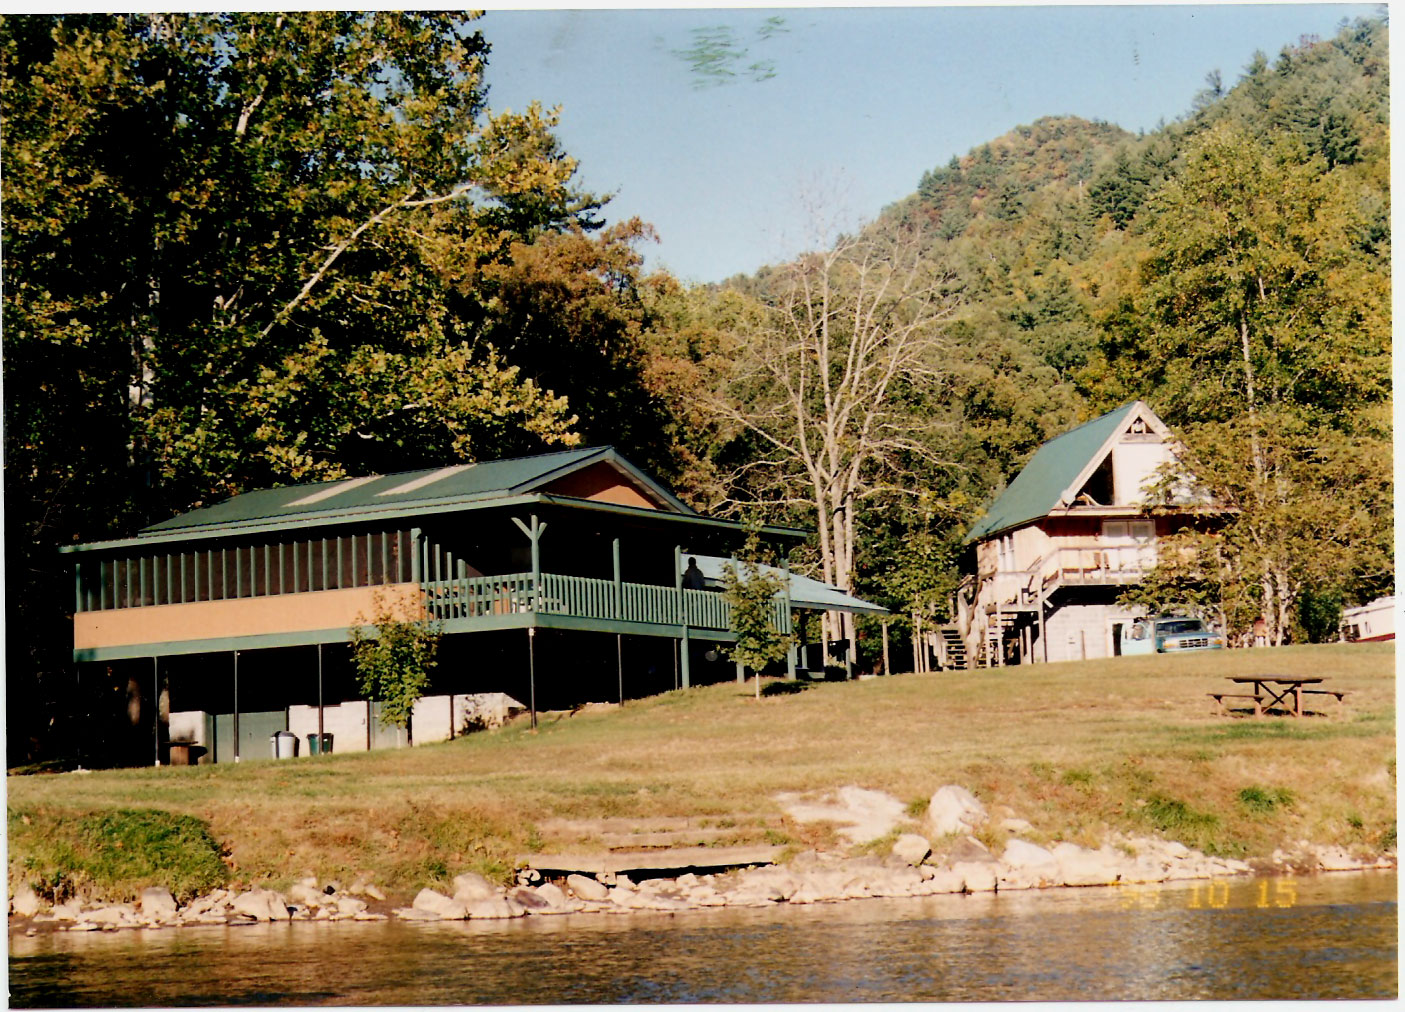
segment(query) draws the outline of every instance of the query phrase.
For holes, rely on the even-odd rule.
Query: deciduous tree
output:
[[[766,276],[758,287],[759,312],[740,318],[735,366],[708,399],[712,411],[752,445],[753,454],[731,474],[733,495],[779,504],[816,525],[822,579],[845,590],[853,591],[858,508],[874,497],[912,492],[913,460],[933,460],[935,419],[911,408],[944,378],[942,325],[951,313],[953,298],[945,286],[948,279],[918,234],[905,228],[876,228],[840,239],[828,250],[806,254]],[[855,638],[851,613],[827,615],[826,638]]]

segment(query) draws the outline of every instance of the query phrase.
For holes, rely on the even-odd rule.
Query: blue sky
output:
[[[617,194],[605,211],[610,220],[637,215],[656,225],[661,241],[644,249],[649,267],[666,267],[686,281],[712,282],[786,258],[808,245],[816,203],[838,226],[854,225],[915,190],[922,173],[1020,125],[1049,114],[1110,121],[1135,133],[1186,114],[1209,72],[1218,68],[1230,86],[1258,48],[1271,57],[1304,35],[1332,36],[1342,19],[1374,14],[1375,4],[1306,5],[948,7],[490,11],[478,24],[493,48],[488,70],[491,107],[520,109],[533,98],[562,108],[558,137],[581,165],[580,180],[587,189]],[[699,30],[722,29],[745,54],[727,84],[711,85],[680,54],[695,44]],[[782,18],[779,32],[763,34],[770,17]]]

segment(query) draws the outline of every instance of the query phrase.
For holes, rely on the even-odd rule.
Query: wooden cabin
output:
[[[967,535],[969,573],[956,597],[957,622],[943,630],[939,653],[948,666],[962,666],[966,656],[985,666],[1098,658],[1121,654],[1121,636],[1138,614],[1117,604],[1118,596],[1156,564],[1160,540],[1187,525],[1213,523],[1216,510],[1179,489],[1170,499],[1176,506],[1149,511],[1146,492],[1177,452],[1175,437],[1145,402],[1137,401],[1088,422],[1044,444]]]
[[[134,537],[65,548],[75,579],[74,651],[81,696],[89,710],[125,712],[132,729],[128,762],[268,758],[276,733],[332,735],[335,751],[395,744],[400,736],[379,726],[375,705],[358,693],[347,637],[352,626],[368,627],[379,611],[425,615],[444,633],[430,695],[417,708],[410,727],[416,742],[446,738],[487,712],[500,716],[517,705],[549,710],[591,701],[616,701],[735,676],[715,647],[731,640],[728,607],[716,590],[685,588],[682,576],[688,557],[724,558],[741,548],[747,534],[739,523],[701,515],[607,447],[249,492],[150,526]],[[788,590],[776,598],[776,622],[788,632],[793,607],[844,607],[882,611],[855,599],[792,602]],[[803,530],[763,526],[759,535],[782,554],[807,536]]]

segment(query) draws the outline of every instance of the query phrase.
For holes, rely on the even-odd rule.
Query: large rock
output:
[[[330,899],[317,888],[314,881],[312,885],[302,882],[297,883],[289,888],[286,895],[289,901],[294,904],[306,907],[318,907]]]
[[[420,889],[412,904],[412,908],[438,915],[441,919],[462,920],[468,916],[468,907],[463,901],[448,897],[428,887]]]
[[[579,911],[584,906],[581,902],[569,896],[558,886],[549,882],[544,882],[531,890],[545,903],[545,907],[533,912],[546,913],[569,913]]]
[[[595,879],[583,875],[573,874],[567,877],[566,882],[568,887],[574,895],[584,900],[595,902],[602,902],[610,898],[610,888]]]
[[[135,924],[137,920],[134,907],[129,904],[118,904],[98,908],[80,913],[79,918],[82,922],[100,925],[113,925],[118,926]]]
[[[915,868],[909,865],[898,868],[884,868],[870,875],[867,882],[869,895],[877,897],[898,897],[914,895],[924,880]]]
[[[11,901],[11,909],[13,913],[26,917],[32,917],[39,911],[41,904],[39,897],[28,883],[22,883],[16,888],[14,896]]]
[[[339,915],[345,917],[353,917],[366,911],[368,905],[366,901],[351,895],[341,895],[335,900],[336,908]]]
[[[410,907],[412,908],[396,908],[393,912],[399,919],[411,921],[437,921],[442,919],[439,914],[425,909]]]
[[[736,892],[755,896],[769,902],[777,902],[789,900],[800,887],[800,881],[787,869],[776,867],[764,867],[746,870],[739,877],[739,887]]]
[[[466,904],[478,900],[492,898],[500,895],[498,888],[483,876],[477,873],[467,872],[454,877],[453,884],[454,889],[453,898]]]
[[[282,897],[274,891],[256,888],[235,897],[230,905],[233,913],[246,915],[260,921],[288,920],[291,916]]]
[[[166,889],[159,887],[149,887],[142,890],[138,902],[142,913],[149,918],[162,919],[170,919],[175,917],[177,912],[177,905],[171,893]]]
[[[995,863],[996,859],[985,845],[973,837],[967,836],[958,839],[946,852],[947,863],[970,862],[982,862]]]
[[[1121,880],[1124,864],[1119,855],[1109,846],[1096,851],[1090,851],[1072,844],[1060,844],[1054,848],[1054,856],[1057,860],[1059,884],[1067,886],[1098,886],[1114,884]]]
[[[71,900],[53,906],[51,914],[56,921],[75,921],[81,916],[82,904],[77,900]]]
[[[960,872],[948,867],[935,868],[931,878],[923,881],[921,885],[914,890],[917,895],[929,895],[959,893],[965,889],[965,876]]]
[[[1020,869],[1055,864],[1055,855],[1047,849],[1020,839],[1011,839],[1005,846],[1001,859],[1006,866],[1013,869]]]
[[[528,909],[508,898],[500,896],[493,896],[487,898],[476,900],[467,905],[467,914],[470,919],[504,919],[524,916]]]
[[[793,795],[779,795],[786,812],[798,822],[830,821],[840,825],[838,833],[852,844],[866,843],[887,835],[905,817],[906,807],[901,801],[883,792],[847,785],[817,801],[804,801]]]
[[[506,897],[520,905],[530,912],[549,909],[552,905],[549,899],[542,895],[535,889],[529,886],[517,886],[507,891]]]
[[[983,862],[960,862],[952,865],[951,872],[955,875],[960,876],[964,886],[964,891],[973,892],[994,891],[997,887],[997,871],[995,865]]]
[[[898,837],[892,848],[892,853],[909,865],[915,866],[920,865],[931,852],[931,847],[925,837],[911,833],[904,833]]]
[[[805,871],[799,876],[800,883],[796,891],[788,900],[792,903],[801,904],[833,901],[843,898],[846,884],[851,876],[837,869],[816,867]]]
[[[987,812],[981,802],[967,790],[957,785],[947,785],[938,789],[931,797],[926,817],[926,823],[929,833],[934,837],[970,832],[986,820]]]

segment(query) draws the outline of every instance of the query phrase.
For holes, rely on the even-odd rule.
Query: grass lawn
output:
[[[751,688],[728,684],[675,692],[614,707],[546,715],[534,733],[523,718],[498,731],[412,749],[199,767],[9,777],[11,882],[54,858],[45,842],[84,817],[114,809],[154,808],[200,817],[227,850],[238,880],[279,885],[308,873],[346,879],[365,871],[386,888],[407,892],[472,868],[505,878],[520,852],[578,850],[590,841],[544,835],[540,823],[553,817],[692,816],[735,832],[719,842],[833,843],[829,828],[793,824],[772,797],[779,791],[820,791],[850,784],[892,792],[919,814],[933,790],[949,782],[970,788],[993,812],[1027,819],[1035,842],[1071,841],[1096,847],[1111,831],[1160,835],[1221,854],[1253,859],[1303,840],[1373,852],[1395,847],[1395,715],[1394,644],[1386,643],[1196,653],[829,683],[755,700]],[[1312,705],[1326,716],[1234,719],[1214,715],[1207,693],[1229,688],[1224,676],[1256,673],[1324,675],[1333,687],[1351,691],[1339,713],[1335,701]]]

